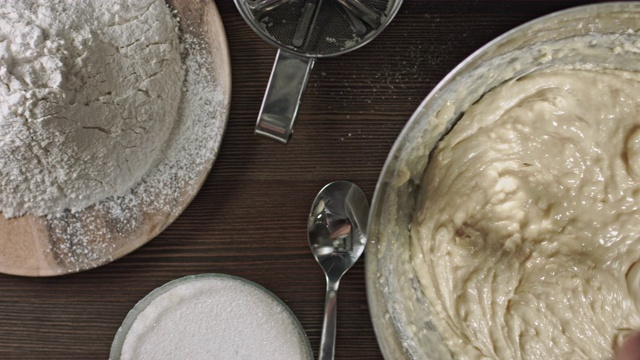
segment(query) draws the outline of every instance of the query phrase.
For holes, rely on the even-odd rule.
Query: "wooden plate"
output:
[[[107,199],[76,213],[69,212],[55,217],[25,216],[7,219],[0,215],[0,272],[26,276],[50,276],[71,273],[98,267],[130,253],[153,238],[174,221],[190,202],[203,184],[216,157],[229,114],[231,86],[231,71],[226,37],[220,16],[213,1],[167,0],[179,17],[181,33],[186,50],[187,84],[178,121],[161,159],[128,194]],[[188,81],[194,77],[202,81]]]

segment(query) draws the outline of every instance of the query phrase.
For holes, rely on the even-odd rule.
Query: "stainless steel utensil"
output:
[[[291,137],[293,126],[307,82],[316,59],[324,57],[337,56],[361,47],[377,36],[391,22],[403,0],[234,0],[241,14],[253,30],[268,42],[279,48],[254,132],[286,144]]]
[[[318,0],[306,0],[303,10],[302,17],[298,23],[292,42],[294,46],[298,47],[302,47],[305,39],[309,30],[315,13],[319,2]]]
[[[325,308],[319,360],[334,359],[336,325],[337,319],[337,292],[341,278],[348,269],[354,264],[364,251],[367,239],[366,232],[369,210],[369,205],[365,195],[359,187],[352,183],[344,181],[330,183],[320,190],[314,201],[309,215],[308,226],[308,239],[313,254],[325,273],[327,285]]]
[[[339,7],[340,12],[347,20],[355,33],[360,36],[364,35],[367,31],[366,27],[362,21],[351,11],[343,7]]]
[[[363,20],[372,27],[375,28],[379,27],[381,23],[381,15],[376,8],[371,6],[366,2],[358,0],[336,0],[345,8],[353,12],[357,16]]]
[[[260,18],[266,13],[278,7],[287,3],[292,0],[259,0],[253,1],[249,5],[250,9],[256,18]]]

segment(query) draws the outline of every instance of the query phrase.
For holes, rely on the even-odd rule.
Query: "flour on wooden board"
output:
[[[110,260],[116,242],[126,240],[134,233],[149,214],[168,214],[173,218],[181,211],[185,199],[197,191],[203,171],[210,167],[224,133],[226,96],[223,83],[213,76],[212,67],[216,65],[211,53],[221,50],[207,46],[205,41],[193,35],[186,35],[181,39],[184,47],[183,61],[186,70],[185,89],[179,108],[177,120],[158,163],[144,176],[142,180],[122,195],[109,197],[80,212],[67,211],[47,218],[46,223],[52,242],[51,252],[61,268],[80,271]],[[112,226],[104,227],[105,222]]]
[[[80,210],[110,196],[122,195],[141,179],[157,161],[173,128],[181,98],[184,76],[176,20],[163,0],[75,1],[37,1],[9,1],[0,8],[0,209],[6,218],[28,214],[41,216],[61,214],[64,209]]]

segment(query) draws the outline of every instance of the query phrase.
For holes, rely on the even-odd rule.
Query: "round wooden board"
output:
[[[67,213],[54,217],[39,217],[27,215],[15,218],[7,219],[0,215],[0,272],[10,274],[26,276],[49,276],[66,274],[98,267],[126,255],[144,244],[157,235],[179,216],[202,186],[216,157],[229,114],[231,91],[231,71],[226,37],[219,13],[212,0],[166,0],[180,19],[181,35],[198,41],[185,42],[186,52],[205,51],[212,63],[199,65],[207,76],[202,76],[212,94],[210,99],[200,96],[189,105],[184,105],[184,111],[202,111],[201,104],[208,108],[204,111],[212,116],[206,119],[207,123],[199,134],[185,130],[195,126],[191,123],[203,117],[181,116],[173,141],[183,144],[208,139],[203,149],[208,149],[196,171],[186,180],[180,178],[179,169],[172,170],[170,165],[158,170],[164,163],[185,156],[178,152],[187,151],[181,145],[168,146],[166,152],[156,168],[149,171],[157,178],[144,184],[139,184],[126,196],[109,199],[75,213]],[[186,91],[194,93],[203,88],[191,89],[188,81]],[[168,180],[174,192],[167,193]],[[162,194],[162,204],[157,204],[158,194]]]

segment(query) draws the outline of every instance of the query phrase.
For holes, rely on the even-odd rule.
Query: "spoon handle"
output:
[[[334,360],[337,317],[337,285],[332,287],[330,283],[327,288],[325,303],[325,307],[320,349],[318,360]]]

